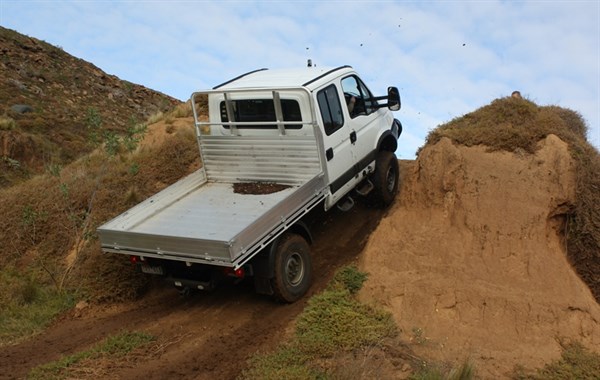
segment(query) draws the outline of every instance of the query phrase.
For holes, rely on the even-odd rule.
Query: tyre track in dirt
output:
[[[314,268],[313,286],[306,297],[292,305],[277,304],[269,298],[255,294],[250,284],[224,286],[211,293],[198,293],[186,298],[180,297],[173,288],[163,285],[156,286],[146,297],[133,303],[107,306],[92,306],[83,310],[83,316],[72,311],[36,337],[16,345],[3,348],[0,354],[0,379],[24,379],[31,368],[86,349],[106,337],[124,331],[145,331],[157,337],[156,345],[132,360],[113,363],[101,363],[102,368],[90,368],[79,378],[150,379],[176,377],[182,379],[229,379],[237,377],[246,365],[246,360],[255,352],[269,350],[286,338],[287,331],[295,318],[303,309],[309,297],[324,288],[336,268],[353,261],[363,249],[371,232],[378,224],[384,212],[358,203],[353,209],[345,213],[335,210],[318,217],[312,227],[314,242],[311,248]]]

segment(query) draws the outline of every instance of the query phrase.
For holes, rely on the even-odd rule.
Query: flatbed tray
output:
[[[321,175],[303,185],[291,186],[269,194],[240,194],[235,192],[233,183],[208,182],[203,171],[199,170],[101,226],[98,230],[103,251],[154,257],[161,257],[178,260],[232,266],[239,264],[239,259],[247,253],[248,249],[277,233],[279,226],[293,219],[307,207],[311,207],[324,196],[324,185]]]

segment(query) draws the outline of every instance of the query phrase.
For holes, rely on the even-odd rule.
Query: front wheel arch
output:
[[[377,151],[384,151],[395,152],[398,146],[397,138],[394,135],[390,130],[386,130],[379,138],[377,144]]]

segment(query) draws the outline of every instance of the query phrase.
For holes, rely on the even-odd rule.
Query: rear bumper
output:
[[[182,289],[192,289],[210,291],[215,289],[217,285],[215,280],[207,281],[202,281],[186,279],[169,277],[166,280],[172,283],[178,288]]]

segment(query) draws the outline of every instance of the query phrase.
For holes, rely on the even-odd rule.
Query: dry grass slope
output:
[[[0,256],[0,268],[13,268],[17,273],[34,273],[34,280],[61,290],[68,289],[83,291],[91,300],[104,301],[130,299],[138,295],[147,284],[147,277],[136,274],[125,257],[101,254],[95,230],[101,224],[155,193],[198,167],[197,146],[191,118],[177,123],[185,126],[164,134],[162,143],[144,145],[132,152],[123,151],[113,155],[108,154],[105,149],[99,149],[67,166],[43,175],[39,175],[24,183],[0,190],[0,215],[0,245],[5,248]],[[167,125],[163,123],[149,128],[168,129]]]
[[[42,172],[52,165],[65,165],[90,152],[95,147],[86,139],[90,125],[90,112],[94,115],[94,122],[102,124],[105,133],[123,135],[127,129],[155,113],[166,112],[175,105],[180,104],[178,100],[136,84],[125,81],[104,72],[92,64],[72,56],[60,48],[34,38],[0,27],[0,117],[0,187],[8,187]]]
[[[596,299],[600,302],[600,201],[600,154],[586,139],[587,127],[580,114],[574,111],[556,106],[539,106],[526,99],[508,97],[495,100],[490,104],[438,127],[428,135],[426,144],[434,144],[444,137],[448,137],[455,143],[468,146],[485,145],[491,150],[501,150],[523,154],[534,153],[538,142],[552,133],[569,144],[569,150],[577,165],[577,174],[576,203],[564,206],[564,232],[568,257],[582,279],[588,284]]]

